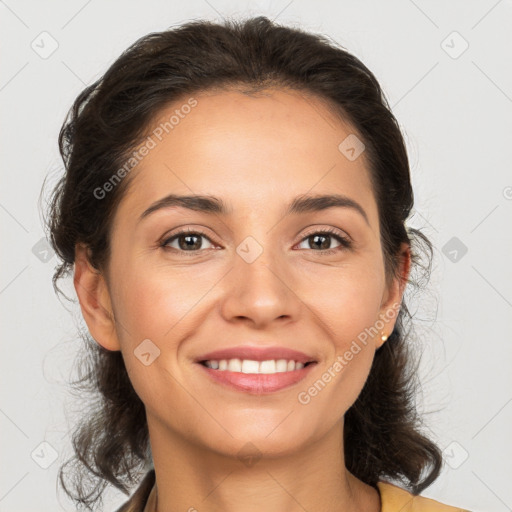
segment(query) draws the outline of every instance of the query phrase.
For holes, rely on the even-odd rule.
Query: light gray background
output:
[[[65,384],[78,345],[76,333],[77,307],[68,312],[53,293],[51,278],[56,259],[46,252],[37,201],[44,176],[50,173],[52,185],[63,169],[57,149],[57,133],[72,102],[85,85],[98,78],[126,47],[141,36],[196,18],[219,20],[224,16],[264,14],[278,21],[328,35],[361,59],[377,76],[404,131],[409,152],[417,205],[411,225],[422,228],[436,246],[434,273],[428,290],[419,298],[418,329],[424,344],[422,409],[435,411],[425,417],[428,426],[445,453],[445,466],[439,479],[422,494],[441,501],[482,512],[512,510],[512,457],[511,442],[512,398],[511,373],[512,289],[511,284],[512,154],[512,4],[511,0],[453,1],[307,1],[303,0],[255,1],[202,0],[180,1],[55,1],[49,2],[0,0],[0,35],[3,48],[0,86],[2,152],[0,206],[2,262],[0,269],[1,338],[0,439],[0,512],[73,510],[72,505],[56,486],[57,467],[72,454],[67,431],[74,418]],[[112,510],[127,499],[122,493],[110,492],[105,510]],[[40,55],[51,48],[53,38],[59,46],[52,55]]]

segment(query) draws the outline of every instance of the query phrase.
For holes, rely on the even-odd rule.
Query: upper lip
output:
[[[216,360],[218,361],[223,359],[227,360],[237,358],[242,360],[246,359],[259,361],[284,359],[304,363],[315,361],[313,357],[299,351],[283,347],[274,346],[270,347],[240,345],[234,347],[217,350],[205,354],[197,358],[195,362],[201,362],[209,360]]]

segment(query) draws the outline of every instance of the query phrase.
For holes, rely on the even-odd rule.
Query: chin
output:
[[[258,423],[253,422],[249,427],[247,422],[241,423],[223,424],[229,434],[223,430],[221,435],[215,435],[215,440],[210,437],[201,441],[204,447],[225,456],[239,458],[254,456],[258,458],[264,457],[271,458],[291,455],[304,449],[304,446],[311,442],[312,437],[308,436],[301,422],[294,423],[293,426],[282,420],[287,416],[282,414],[270,427],[268,422]]]

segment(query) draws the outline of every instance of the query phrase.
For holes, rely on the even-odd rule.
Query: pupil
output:
[[[180,248],[183,249],[195,249],[193,248],[199,249],[201,245],[200,239],[201,238],[196,235],[185,235],[181,237],[180,238]],[[194,244],[194,242],[189,242],[194,238],[200,240]],[[181,243],[182,240],[185,240],[185,243]]]
[[[322,239],[325,241],[322,243],[320,243],[321,249],[328,249],[330,244],[328,242],[328,237],[324,235],[315,235],[311,237],[314,241],[314,243],[318,243],[318,239]]]

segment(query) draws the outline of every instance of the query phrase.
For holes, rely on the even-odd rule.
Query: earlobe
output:
[[[82,244],[77,244],[75,251],[74,278],[73,282],[79,301],[82,313],[91,335],[95,341],[106,349],[113,351],[120,350],[120,346],[115,327],[115,322],[108,289],[104,276],[96,269],[91,265],[88,255],[88,248]]]
[[[400,308],[404,292],[409,278],[411,265],[411,254],[409,244],[402,243],[400,251],[400,262],[397,276],[393,278],[386,292],[379,315],[379,320],[383,326],[379,335],[376,340],[376,348],[380,348],[387,340],[393,331]]]

